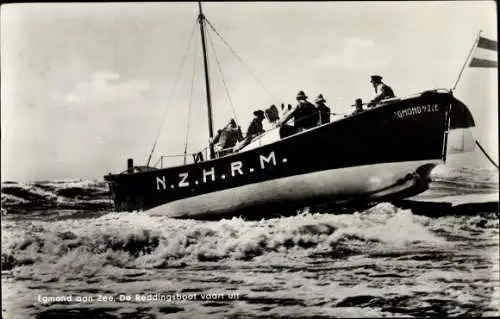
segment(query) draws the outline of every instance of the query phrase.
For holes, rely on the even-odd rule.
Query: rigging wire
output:
[[[193,70],[191,82],[191,88],[189,104],[188,113],[187,123],[186,136],[184,148],[184,157],[183,162],[185,166],[186,164],[186,160],[188,143],[189,135],[191,120],[191,116],[192,104],[194,88],[194,82],[196,74],[195,72],[196,70],[196,57],[197,43],[196,41],[193,57],[194,55],[193,62]]]
[[[221,75],[222,81],[224,85],[229,102],[233,113],[234,119],[238,126],[238,124],[237,116],[235,110],[235,109],[230,96],[227,84],[225,80],[223,71],[218,59],[216,52],[215,47],[209,32],[207,32],[208,37],[210,41],[214,54],[215,58],[219,71]]]
[[[262,83],[250,70],[250,69],[237,54],[222,36],[218,32],[208,19],[205,18],[205,20],[213,31],[217,34],[217,35],[228,48],[235,56],[245,67],[250,74],[261,86],[272,99],[276,100],[276,99],[273,94],[270,93],[270,92]]]
[[[194,34],[195,28],[197,24],[197,20],[195,22],[192,29],[190,39],[186,48],[184,55],[182,59],[181,65],[178,71],[175,82],[166,106],[161,123],[160,127],[157,133],[150,153],[147,161],[146,166],[149,166],[150,161],[157,144],[159,136],[160,136],[165,120],[167,114],[169,109],[170,104],[174,94],[182,70],[187,56],[188,51],[191,45],[192,39],[194,38]]]
[[[463,65],[459,73],[455,83],[452,89],[452,91],[455,91],[456,88],[463,72],[471,56],[479,41],[482,31],[483,30],[480,30],[477,35],[471,48]]]
[[[499,167],[498,164],[496,164],[493,160],[487,153],[483,147],[481,145],[478,140],[475,140],[475,142],[478,146],[482,152],[487,158],[490,162],[490,163],[494,165],[497,169],[498,171]]]

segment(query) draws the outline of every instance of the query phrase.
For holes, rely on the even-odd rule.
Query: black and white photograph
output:
[[[1,319],[132,318],[287,318],[500,317],[500,269],[497,2],[486,1],[291,1],[71,2],[8,3],[1,6],[0,47],[1,69]]]

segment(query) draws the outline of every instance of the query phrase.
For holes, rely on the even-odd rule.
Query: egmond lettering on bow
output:
[[[399,111],[395,111],[394,113],[397,118],[404,118],[410,116],[414,116],[426,113],[438,112],[439,108],[438,104],[433,104],[431,105],[427,105],[410,107]]]

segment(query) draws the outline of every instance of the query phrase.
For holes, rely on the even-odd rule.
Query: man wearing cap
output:
[[[255,117],[252,120],[247,130],[245,138],[242,143],[235,147],[235,151],[239,150],[250,143],[254,137],[256,137],[261,134],[265,132],[263,128],[262,121],[264,120],[265,116],[263,111],[261,110],[257,110],[253,113]]]
[[[322,94],[319,94],[317,98],[315,100],[317,113],[318,115],[318,125],[321,125],[326,124],[330,122],[331,112],[330,108],[325,104],[326,102]]]
[[[309,129],[317,125],[317,117],[316,115],[317,111],[315,106],[307,100],[307,97],[303,91],[299,91],[296,98],[298,103],[284,118],[277,123],[277,127],[281,126],[293,118],[296,131],[298,132]]]
[[[378,75],[372,75],[371,78],[370,82],[371,82],[375,90],[376,95],[367,105],[367,107],[373,107],[380,101],[391,98],[395,97],[395,95],[391,87],[382,82],[382,77]]]

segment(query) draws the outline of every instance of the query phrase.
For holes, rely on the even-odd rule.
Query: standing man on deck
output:
[[[316,105],[316,109],[318,113],[318,125],[321,125],[326,124],[330,122],[331,112],[330,108],[325,104],[326,102],[322,94],[319,94],[315,101]]]
[[[235,147],[235,151],[239,151],[242,148],[249,144],[252,140],[254,138],[260,135],[266,131],[263,129],[263,125],[262,123],[265,118],[265,116],[264,111],[260,110],[257,110],[253,113],[255,117],[252,120],[247,130],[246,135],[242,142],[238,145]]]
[[[370,82],[371,82],[375,90],[376,95],[367,105],[368,108],[373,107],[379,102],[383,100],[395,97],[395,95],[391,87],[382,82],[382,77],[378,75],[372,75],[371,78]]]
[[[303,91],[299,91],[296,98],[298,103],[283,119],[278,121],[275,127],[279,127],[286,123],[293,118],[296,132],[300,132],[311,128],[317,126],[317,111],[315,106],[307,100],[307,97]]]

